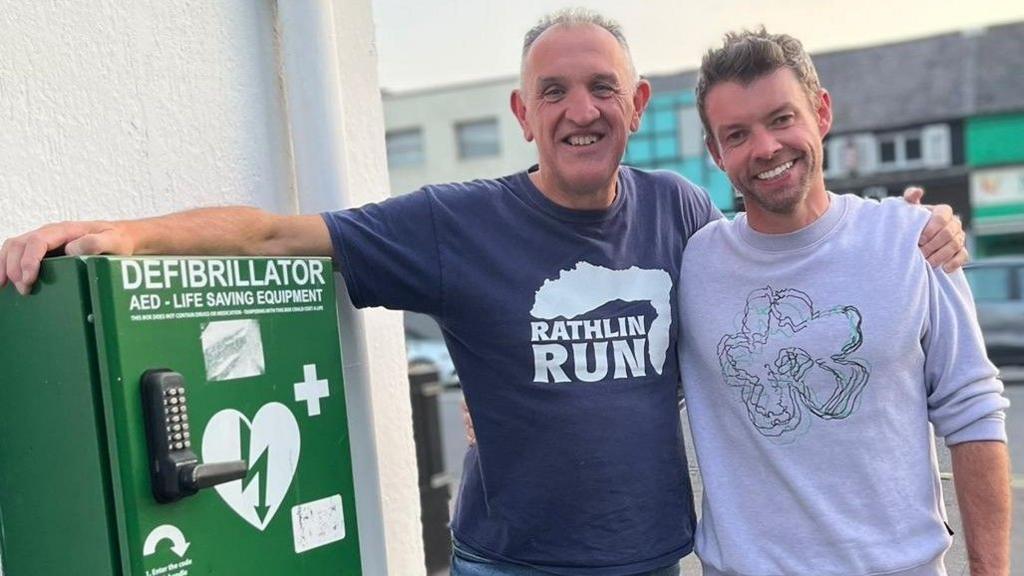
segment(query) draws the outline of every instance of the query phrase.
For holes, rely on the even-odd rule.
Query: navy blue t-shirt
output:
[[[523,172],[505,178],[426,187],[413,193],[356,209],[324,214],[353,304],[415,311],[432,315],[441,326],[473,418],[478,445],[467,453],[453,530],[460,543],[486,558],[538,567],[556,574],[631,574],[672,564],[691,550],[695,516],[677,404],[677,286],[682,252],[690,235],[720,214],[704,192],[674,173],[621,168],[614,205],[603,211],[571,211],[548,200]]]

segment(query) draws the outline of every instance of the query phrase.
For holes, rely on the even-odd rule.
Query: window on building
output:
[[[924,164],[930,167],[937,167],[948,166],[952,164],[951,141],[951,133],[949,124],[933,124],[923,128],[921,132],[922,155]]]
[[[457,123],[455,127],[458,151],[459,159],[469,159],[496,156],[500,153],[499,133],[497,119],[490,118],[481,120]]]
[[[701,157],[704,152],[703,129],[696,106],[686,106],[679,109],[678,126],[678,138],[680,154],[684,158]]]
[[[918,168],[923,166],[932,167],[948,166],[951,162],[949,125],[944,124],[935,124],[920,128],[877,135],[878,170],[897,170]]]
[[[905,140],[905,157],[908,162],[917,161],[922,158],[921,141],[920,135],[908,135]]]
[[[389,167],[393,168],[420,165],[425,161],[422,132],[420,128],[389,131],[385,134],[387,159]]]
[[[884,165],[891,165],[897,163],[897,141],[891,137],[879,141],[879,162]]]

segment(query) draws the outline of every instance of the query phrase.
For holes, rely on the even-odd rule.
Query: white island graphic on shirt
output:
[[[589,382],[647,376],[648,364],[658,374],[662,373],[669,345],[669,332],[672,319],[671,306],[672,279],[665,270],[633,268],[614,270],[580,261],[574,268],[561,271],[556,279],[546,281],[538,290],[530,314],[536,320],[531,323],[531,337],[535,368],[534,382],[542,383]],[[649,303],[656,314],[648,327],[646,316],[642,312],[599,318],[577,318],[616,300],[626,303]]]
[[[802,407],[821,420],[840,420],[848,418],[855,412],[870,376],[870,368],[866,360],[852,356],[861,346],[863,337],[861,312],[854,306],[839,305],[818,310],[809,295],[797,289],[774,289],[769,286],[751,292],[747,298],[739,332],[722,336],[717,348],[719,360],[725,382],[739,391],[741,400],[746,406],[748,418],[758,432],[764,436],[779,438],[792,432],[804,431],[811,422],[803,416]]]

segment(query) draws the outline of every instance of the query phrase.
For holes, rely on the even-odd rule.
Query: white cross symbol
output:
[[[324,379],[317,379],[316,364],[307,364],[303,366],[304,376],[304,380],[301,382],[294,383],[295,402],[307,402],[308,416],[316,416],[320,415],[320,399],[329,397],[328,381]]]

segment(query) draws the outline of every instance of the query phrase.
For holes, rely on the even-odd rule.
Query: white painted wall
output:
[[[288,212],[293,206],[287,139],[275,57],[274,3],[247,0],[94,2],[10,0],[0,14],[0,236],[5,237],[50,220],[139,216],[210,204],[248,203]]]
[[[370,0],[289,0],[286,7],[270,0],[144,0],[95,2],[8,0],[0,12],[0,239],[54,220],[132,218],[206,205],[251,204],[282,213],[356,205],[386,197],[388,188]],[[353,449],[359,494],[360,532],[366,575],[424,573],[416,467],[401,321],[397,314],[381,310],[355,312],[344,299],[341,311],[348,401],[353,423]],[[281,21],[285,9],[316,21],[326,58],[336,77],[320,86],[285,89],[282,47],[290,25]],[[288,103],[304,95],[303,90],[319,91],[318,98],[341,109],[330,137],[335,146],[319,168],[294,150],[309,149],[308,142],[294,139],[315,137],[292,126]],[[312,178],[316,170],[330,170],[335,180]],[[307,187],[297,194],[296,181]]]
[[[531,143],[526,142],[509,104],[510,93],[518,86],[518,77],[483,82],[455,85],[433,89],[401,93],[385,94],[384,103],[387,131],[420,127],[423,131],[425,161],[421,166],[389,167],[393,195],[414,190],[426,184],[463,181],[478,178],[493,178],[523,170],[537,162],[536,147]],[[500,155],[492,157],[463,160],[458,158],[455,126],[457,122],[483,119],[497,117],[500,136]]]

